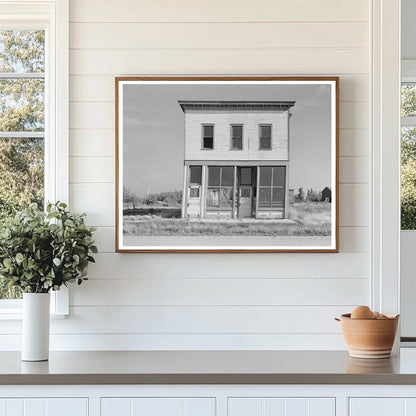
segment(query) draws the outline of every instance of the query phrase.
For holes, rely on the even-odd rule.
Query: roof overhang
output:
[[[184,113],[185,112],[190,110],[197,111],[286,111],[295,105],[296,101],[191,101],[179,100],[178,102]]]

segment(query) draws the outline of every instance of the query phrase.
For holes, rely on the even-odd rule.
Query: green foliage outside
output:
[[[402,128],[401,166],[401,229],[406,230],[411,230],[416,229],[416,128]]]
[[[79,215],[69,213],[63,203],[47,205],[46,213],[39,211],[36,204],[32,204],[18,212],[12,217],[6,220],[0,231],[0,275],[8,288],[19,287],[23,292],[38,293],[48,293],[51,289],[57,290],[63,285],[76,280],[80,285],[85,278],[89,262],[95,262],[90,253],[98,253],[92,237],[94,229],[86,226],[84,222],[85,214]]]
[[[13,217],[15,212],[34,203],[43,206],[44,196],[44,138],[23,138],[1,137],[0,142],[0,230],[4,227],[4,222]],[[0,132],[44,132],[44,80],[35,78],[9,78],[0,80]],[[0,73],[43,73],[45,68],[45,31],[15,31],[5,30],[0,32]],[[15,287],[10,287],[9,283],[0,278],[0,298],[21,298],[21,291]]]
[[[410,127],[403,127],[401,137],[401,229],[406,230],[411,230],[416,229],[416,128]],[[416,116],[416,87],[411,84],[402,86],[402,91],[401,113],[402,117],[411,117]]]

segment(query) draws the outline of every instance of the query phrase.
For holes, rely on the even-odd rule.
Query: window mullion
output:
[[[45,136],[45,132],[43,131],[36,131],[30,132],[32,131],[18,132],[14,132],[10,131],[10,132],[7,131],[3,132],[4,131],[0,132],[0,138],[44,138]]]
[[[36,73],[26,73],[22,72],[10,73],[1,73],[0,71],[0,79],[45,79],[45,74],[44,72]]]

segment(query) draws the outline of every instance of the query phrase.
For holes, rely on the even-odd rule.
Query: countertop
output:
[[[400,355],[387,359],[351,359],[346,351],[87,351],[51,352],[49,362],[21,362],[20,352],[0,352],[0,385],[93,384],[276,384],[416,384],[416,349],[401,349]]]

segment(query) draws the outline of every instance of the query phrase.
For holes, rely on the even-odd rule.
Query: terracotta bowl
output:
[[[343,314],[340,319],[342,331],[348,347],[350,356],[356,358],[386,358],[391,356],[391,352],[394,342],[398,325],[399,315],[381,319],[352,319],[350,314]]]

